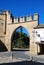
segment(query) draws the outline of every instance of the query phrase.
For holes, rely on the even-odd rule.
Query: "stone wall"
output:
[[[11,51],[12,46],[11,45],[11,38],[13,33],[16,29],[17,28],[20,26],[22,26],[27,29],[27,30],[30,34],[30,53],[34,53],[37,54],[37,47],[34,42],[33,32],[34,30],[34,26],[35,28],[38,24],[38,14],[34,14],[34,16],[32,20],[32,15],[24,17],[20,17],[18,21],[18,18],[14,18],[12,17],[10,12],[8,11],[4,11],[4,16],[0,15],[0,19],[3,18],[1,19],[5,21],[3,21],[4,25],[2,26],[0,25],[1,26],[0,29],[1,30],[0,34],[2,37],[2,33],[1,33],[2,31],[5,39],[5,43],[4,43],[6,46],[9,52],[10,51]],[[4,30],[4,31],[3,32],[3,30]],[[5,32],[5,33],[4,34],[4,32]],[[3,41],[3,40],[2,39],[2,41]]]

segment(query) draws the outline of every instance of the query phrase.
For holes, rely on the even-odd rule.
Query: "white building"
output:
[[[38,42],[44,41],[44,28],[37,28],[39,29],[35,29],[35,41]]]
[[[38,53],[41,52],[39,53],[44,53],[44,25],[37,25],[39,26],[35,27],[34,34],[35,42],[38,46]]]

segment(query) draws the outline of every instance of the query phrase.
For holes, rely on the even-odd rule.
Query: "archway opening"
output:
[[[28,32],[24,27],[20,26],[16,29],[15,30],[12,35],[11,40],[11,44],[12,50],[29,50],[30,44],[30,37]]]

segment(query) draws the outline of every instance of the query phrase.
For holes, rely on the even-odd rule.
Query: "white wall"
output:
[[[38,28],[40,29],[35,29],[35,34],[34,32],[35,38],[35,42],[39,42],[44,41],[44,28]]]

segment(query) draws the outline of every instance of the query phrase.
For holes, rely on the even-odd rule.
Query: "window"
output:
[[[40,37],[40,34],[36,35],[39,37]]]

